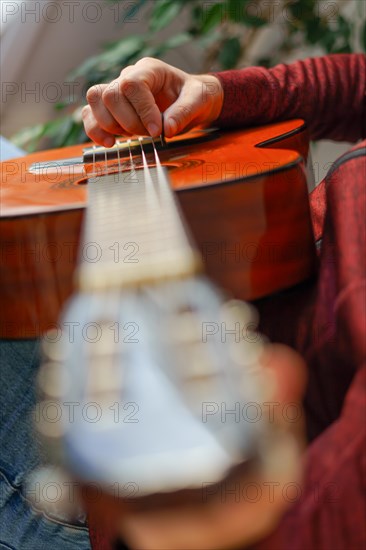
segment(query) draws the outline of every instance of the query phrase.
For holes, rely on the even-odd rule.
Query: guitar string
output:
[[[121,167],[120,150],[120,143],[118,139],[116,139],[116,144],[115,144],[117,152],[118,171],[119,172],[121,172]]]
[[[146,192],[147,202],[147,207],[152,207],[153,214],[158,207],[158,199],[155,187],[151,177],[150,171],[150,167],[147,161],[146,155],[144,150],[141,136],[139,139],[141,150],[143,163],[144,175],[144,184]]]
[[[105,169],[108,174],[108,161],[107,150],[106,148],[104,153],[105,159]]]
[[[175,216],[175,202],[170,189],[170,185],[166,174],[162,166],[156,146],[153,138],[151,138],[151,142],[154,154],[157,173],[157,177],[152,180],[150,171],[151,167],[148,162],[145,151],[143,138],[139,137],[139,142],[141,150],[141,156],[143,163],[142,191],[145,195],[147,200],[143,202],[144,209],[143,210],[146,217],[142,226],[138,231],[139,236],[143,239],[144,244],[147,245],[149,238],[146,243],[146,237],[151,235],[149,227],[153,230],[153,234],[152,242],[160,241],[161,243],[168,238],[177,237],[181,244],[186,244],[182,234],[182,228],[178,222],[179,216]],[[137,177],[130,139],[128,139],[127,144],[129,152],[130,162],[130,168],[129,172],[132,177],[126,182],[139,183],[139,178]],[[120,157],[120,141],[118,140],[117,146],[118,170],[119,174],[123,173]],[[106,149],[104,152],[105,166],[105,172],[108,176],[108,153]],[[95,175],[97,170],[96,161],[96,146],[93,146],[93,161]],[[160,141],[164,143],[162,135]],[[98,198],[103,198],[99,194]],[[122,200],[122,196],[118,197]]]

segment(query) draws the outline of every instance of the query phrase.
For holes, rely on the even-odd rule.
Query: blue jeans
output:
[[[88,529],[84,521],[67,520],[60,514],[47,515],[38,513],[36,509],[35,500],[31,495],[26,483],[28,475],[43,463],[44,459],[41,446],[34,434],[31,414],[36,402],[35,381],[39,361],[38,352],[38,342],[34,340],[22,341],[4,341],[0,342],[0,393],[1,415],[0,446],[1,450],[0,467],[0,549],[23,550],[90,550]]]
[[[31,490],[26,484],[28,475],[43,462],[42,448],[35,438],[31,415],[35,402],[35,378],[39,363],[38,342],[34,340],[24,341],[0,341],[0,412],[1,416],[0,445],[0,549],[23,550],[90,550],[88,530],[84,521],[69,522],[59,513],[51,517],[36,511],[35,504],[38,497],[31,499]],[[0,144],[1,162],[16,156],[21,156],[25,153],[0,136]]]

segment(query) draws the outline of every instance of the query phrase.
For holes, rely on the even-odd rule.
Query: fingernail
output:
[[[178,128],[178,126],[176,120],[172,118],[170,118],[166,123],[168,132],[172,135],[173,135],[177,132]]]
[[[105,146],[107,148],[113,147],[115,143],[115,139],[112,137],[108,137],[103,140],[104,147]]]
[[[149,133],[152,137],[157,137],[159,133],[159,129],[157,125],[154,123],[149,123],[147,126]]]

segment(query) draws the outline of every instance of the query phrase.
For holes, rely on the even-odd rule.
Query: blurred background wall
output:
[[[8,138],[24,127],[38,125],[60,116],[54,106],[75,95],[84,95],[88,83],[82,78],[70,78],[70,73],[86,59],[98,54],[105,44],[132,37],[156,34],[159,43],[170,37],[181,37],[192,22],[192,2],[161,0],[136,1],[96,0],[1,0],[1,133]],[[231,5],[242,15],[245,6],[247,21],[230,21],[219,19],[217,7],[221,2],[202,2],[198,4],[201,18],[206,17],[211,28],[202,33],[202,40],[198,45],[195,40],[183,39],[181,47],[168,48],[163,59],[189,72],[198,72],[223,68],[218,64],[230,39],[232,48],[236,47],[236,33],[245,34],[246,43],[234,61],[239,66],[252,64],[265,59],[269,51],[278,51],[278,60],[286,61],[324,53],[324,44],[317,45],[317,35],[311,39],[311,22],[304,28],[310,39],[298,43],[282,51],[280,46],[283,32],[282,19],[292,13],[285,7],[274,15],[283,0],[267,0],[263,2],[239,0]],[[359,30],[361,35],[365,19],[366,3],[362,0],[314,1],[319,13],[334,18],[335,35],[341,22],[339,16],[352,23],[352,34]],[[348,145],[326,142],[317,144],[314,151],[315,180],[320,181],[334,159],[346,149]],[[308,0],[291,0],[297,6],[299,19],[306,16]],[[258,18],[263,15],[261,9],[272,10],[273,18],[264,24]],[[351,36],[349,40],[354,51],[361,51],[361,47]],[[160,6],[162,10],[155,15],[156,21],[151,21],[151,10],[157,10]],[[183,5],[175,13],[168,14],[179,2]],[[215,43],[222,50],[215,53]],[[239,25],[247,25],[244,32]],[[153,48],[146,52],[154,54]],[[331,20],[328,28],[333,29]],[[144,49],[140,55],[147,55]],[[168,22],[164,26],[164,16]]]
[[[136,2],[125,1],[119,6],[107,0],[1,0],[1,38],[0,61],[2,87],[1,116],[1,133],[9,138],[23,127],[47,121],[57,116],[54,107],[69,91],[80,90],[81,86],[72,86],[68,77],[69,73],[88,57],[96,54],[101,51],[101,46],[123,37],[143,34],[147,31],[148,22],[145,18],[147,9],[143,7],[125,21],[126,14]],[[203,53],[193,46],[188,44],[182,48],[168,54],[168,61],[190,72],[199,72]],[[179,32],[185,23],[184,18],[174,21],[174,32]]]

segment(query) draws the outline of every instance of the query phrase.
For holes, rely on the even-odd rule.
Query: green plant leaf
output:
[[[239,39],[236,37],[226,39],[223,43],[219,55],[219,60],[221,65],[223,69],[231,69],[235,67],[241,55],[241,45]]]
[[[15,145],[28,151],[28,152],[32,152],[36,150],[38,145],[39,141],[47,131],[49,123],[38,125],[31,127],[27,127],[22,129],[11,137],[11,142],[15,144]]]
[[[319,42],[325,46],[327,53],[350,53],[352,50],[350,43],[352,32],[352,24],[341,15],[338,15],[337,20],[337,27],[336,31],[328,27],[324,32],[323,36],[320,38]]]
[[[271,11],[265,8],[272,1],[254,0],[137,0],[131,3],[124,0],[108,0],[109,7],[118,15],[119,23],[127,23],[129,19],[136,18],[136,12],[143,6],[147,7],[139,12],[149,23],[149,33],[128,36],[104,45],[102,52],[87,59],[70,74],[70,81],[79,78],[83,85],[83,91],[91,85],[109,81],[116,77],[124,66],[135,62],[143,56],[162,57],[168,52],[193,40],[204,50],[210,65],[220,65],[224,70],[236,67],[241,58],[242,50],[239,31],[235,30],[239,24],[244,26],[243,33],[249,28],[255,29],[271,22],[266,19]],[[353,43],[352,37],[355,32],[355,22],[348,11],[342,9],[352,0],[345,0],[340,4],[337,13],[325,6],[319,10],[319,0],[279,0],[279,4],[284,4],[286,13],[281,19],[283,33],[275,49],[261,53],[252,62],[270,67],[303,48],[315,46],[328,53],[351,52]],[[65,110],[65,116],[44,124],[25,129],[14,137],[14,143],[33,151],[41,145],[60,146],[87,140],[81,121],[70,113],[70,107],[79,106],[82,98],[75,94],[75,97],[63,97],[55,107],[59,111]],[[181,13],[184,8],[187,22],[181,33],[163,38],[158,31],[169,26]],[[366,22],[360,24],[360,39],[363,50],[366,51]],[[361,9],[359,17],[363,14]]]
[[[68,107],[76,103],[77,100],[76,95],[67,96],[65,97],[60,101],[54,105],[54,109],[57,111],[59,111],[63,110]]]
[[[263,26],[267,24],[266,20],[255,15],[247,14],[247,15],[243,21],[246,25],[251,27],[258,28]]]
[[[338,31],[342,36],[344,40],[348,40],[350,38],[351,34],[351,25],[349,21],[345,19],[342,15],[338,15]]]
[[[192,40],[192,36],[191,34],[187,32],[183,32],[173,36],[166,40],[163,45],[164,47],[164,51],[182,46],[183,45]]]
[[[247,8],[248,0],[228,0],[226,4],[227,8],[227,16],[229,20],[237,23],[241,23],[243,20],[243,13]]]
[[[127,5],[127,9],[125,13],[122,13],[120,20],[124,23],[130,23],[134,20],[136,21],[135,17],[138,15],[142,7],[146,4],[147,0],[140,0],[138,1],[132,2],[128,2]]]
[[[320,17],[314,16],[313,18],[306,21],[305,26],[306,35],[307,39],[310,44],[315,44],[323,39],[324,32],[324,28],[323,23]]]
[[[332,53],[336,54],[341,53],[351,53],[352,51],[352,49],[350,45],[349,44],[345,44],[342,46],[338,46],[340,47],[333,48]]]
[[[261,17],[262,11],[260,5],[252,1],[246,0],[230,0],[227,5],[227,17],[232,21],[238,23],[244,24],[248,26],[256,28],[265,25],[267,22],[265,18]]]
[[[205,34],[202,36],[197,37],[199,42],[200,46],[205,49],[216,43],[219,43],[222,37],[222,33],[220,28],[216,28],[209,33]]]
[[[83,124],[78,122],[73,121],[68,130],[65,134],[60,141],[58,146],[62,147],[71,145],[81,141],[85,141],[86,135],[83,128]]]
[[[201,25],[199,30],[201,34],[207,33],[217,26],[221,24],[225,15],[225,9],[223,3],[219,2],[211,5],[207,5],[208,3],[205,4],[205,9],[202,10],[202,18]]]
[[[288,23],[291,24],[295,21],[305,22],[313,19],[316,15],[316,11],[318,0],[294,0],[285,3],[285,16]]]
[[[170,24],[179,14],[184,4],[179,0],[154,0],[154,6],[150,21],[149,27],[152,32],[157,32]]]
[[[76,69],[70,73],[69,78],[74,79],[81,77],[88,78],[93,81],[94,73],[105,73],[117,67],[121,69],[125,63],[126,65],[132,57],[137,55],[143,49],[145,42],[142,37],[133,35],[125,38],[109,46],[107,51],[88,59]]]
[[[272,59],[269,57],[263,57],[258,59],[258,65],[262,66],[266,68],[270,68],[272,64]]]
[[[323,46],[324,47],[326,52],[329,53],[333,52],[334,46],[337,39],[337,37],[334,32],[327,30],[322,36],[320,41]]]
[[[32,127],[26,128],[15,134],[11,139],[14,144],[25,149],[30,152],[40,149],[44,143],[44,139],[47,138],[45,143],[47,148],[62,147],[77,143],[84,142],[88,139],[85,133],[82,122],[75,119],[73,114],[69,114],[65,116],[49,122]]]

